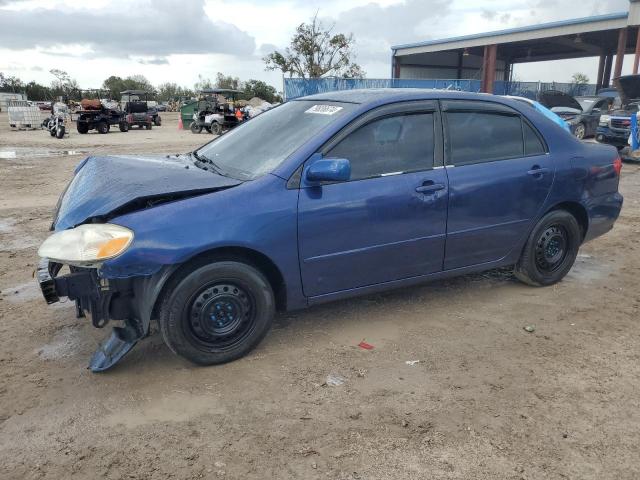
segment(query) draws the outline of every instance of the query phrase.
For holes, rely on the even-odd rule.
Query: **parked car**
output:
[[[640,75],[628,75],[613,79],[620,99],[620,107],[616,108],[605,115],[601,115],[596,137],[597,142],[613,145],[620,151],[628,145],[631,129],[631,117],[638,114],[640,110]]]
[[[167,110],[167,105],[163,103],[160,103],[155,106],[157,107],[155,107],[158,112],[166,112]]]
[[[149,330],[151,319],[158,319],[162,337],[172,351],[197,364],[208,365],[236,360],[252,350],[267,333],[276,310],[293,310],[331,301],[514,264],[515,276],[529,285],[546,286],[560,282],[571,268],[582,244],[611,230],[624,202],[618,188],[622,163],[615,148],[581,142],[538,111],[519,101],[481,94],[413,89],[383,89],[332,92],[297,99],[273,108],[188,154],[160,156],[91,156],[82,161],[60,199],[49,236],[39,248],[38,281],[48,304],[66,297],[76,302],[78,315],[90,312],[94,326],[104,327],[109,320],[123,320],[90,361],[92,371],[103,371],[118,362]],[[70,274],[60,274],[61,266],[70,265]]]
[[[579,139],[595,136],[600,119],[600,115],[607,112],[613,99],[606,97],[588,96],[574,97],[559,91],[550,90],[541,93],[539,96],[539,102],[545,106],[565,120],[568,124],[572,133]]]

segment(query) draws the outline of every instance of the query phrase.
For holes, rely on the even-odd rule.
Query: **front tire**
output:
[[[107,134],[109,131],[109,125],[104,121],[100,121],[97,125],[96,130],[101,134]]]
[[[213,121],[210,127],[211,129],[211,133],[215,135],[221,135],[223,130],[221,125],[217,122]]]
[[[190,131],[194,134],[200,134],[203,128],[201,125],[200,125],[195,121],[191,123],[190,127]]]
[[[61,139],[64,137],[65,133],[65,128],[62,124],[61,126],[58,126],[56,130],[55,135],[57,139]]]
[[[515,268],[514,274],[520,281],[533,286],[545,286],[552,285],[562,280],[574,264],[582,238],[581,229],[575,217],[565,210],[556,210],[548,213],[538,222],[532,231],[526,243],[521,256]]]
[[[275,310],[275,302],[272,288],[263,274],[251,266],[237,261],[220,261],[201,266],[170,281],[160,309],[160,329],[165,342],[173,352],[196,364],[205,365],[225,363],[242,357],[258,345],[270,328]]]
[[[584,124],[582,123],[578,123],[580,124],[577,124],[574,130],[574,134],[577,139],[582,140],[585,138],[586,134],[586,128]]]

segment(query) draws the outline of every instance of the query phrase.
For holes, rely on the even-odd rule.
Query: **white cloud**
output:
[[[627,10],[628,0],[582,0],[577,13],[575,0],[519,0],[511,3],[497,0],[421,0],[165,0],[136,0],[135,5],[126,0],[93,0],[89,3],[72,0],[0,0],[0,71],[48,84],[53,79],[47,70],[58,68],[66,70],[85,87],[97,87],[110,75],[143,74],[155,84],[170,80],[190,87],[200,75],[213,78],[218,71],[244,79],[253,78],[262,79],[281,89],[281,75],[276,72],[265,72],[261,57],[275,48],[285,47],[297,25],[306,21],[317,12],[326,23],[335,22],[338,31],[355,33],[357,59],[369,77],[390,77],[390,45],[482,32],[569,18]],[[594,80],[597,59],[580,59],[552,64],[529,64],[516,66],[516,73],[523,80],[551,80],[566,81],[576,71],[584,71]],[[630,60],[625,60],[625,71],[630,70]]]

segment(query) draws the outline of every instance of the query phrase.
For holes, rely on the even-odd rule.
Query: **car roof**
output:
[[[370,104],[377,104],[390,103],[399,101],[418,100],[451,99],[492,101],[512,105],[512,101],[501,96],[483,93],[475,93],[450,90],[427,89],[413,88],[381,88],[377,89],[359,89],[341,90],[311,95],[294,99],[293,101],[330,101],[359,104],[365,105]]]

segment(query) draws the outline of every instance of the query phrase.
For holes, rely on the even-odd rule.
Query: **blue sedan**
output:
[[[581,244],[611,230],[624,201],[618,190],[621,162],[615,147],[582,143],[541,113],[520,101],[489,95],[414,89],[387,89],[336,92],[295,99],[262,114],[189,154],[160,156],[91,156],[80,163],[58,204],[50,235],[39,249],[38,281],[48,304],[65,297],[75,301],[79,318],[89,312],[94,326],[103,327],[111,320],[120,321],[89,363],[93,371],[104,371],[122,358],[149,330],[155,319],[170,350],[200,365],[217,364],[237,359],[253,349],[267,333],[277,312],[513,264],[516,277],[531,286],[549,286],[561,280],[572,267]],[[63,265],[70,266],[67,274],[60,273]]]

